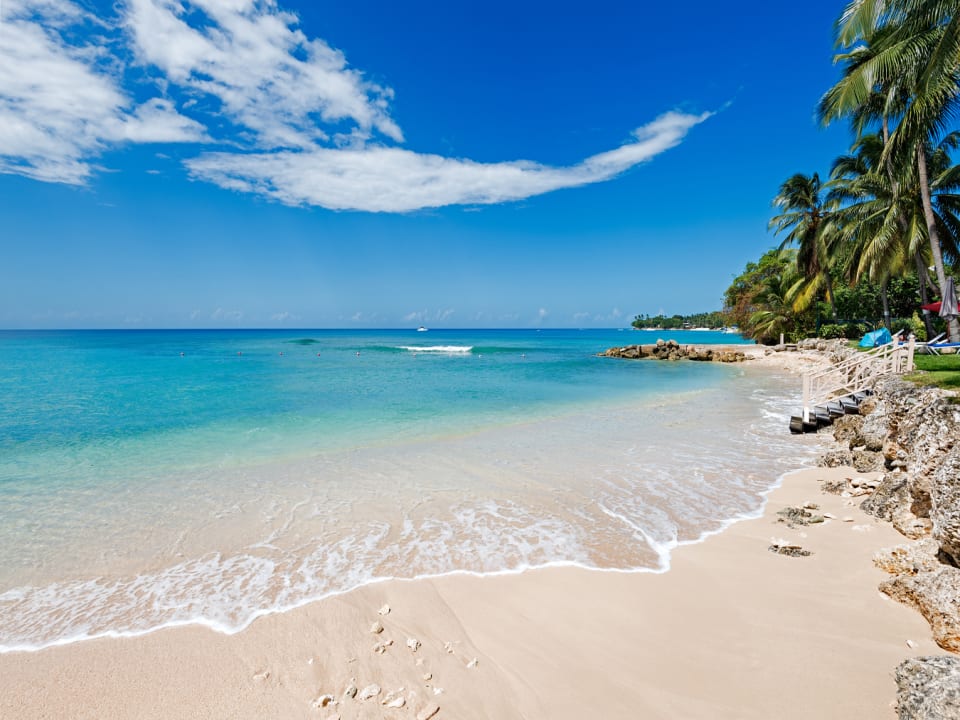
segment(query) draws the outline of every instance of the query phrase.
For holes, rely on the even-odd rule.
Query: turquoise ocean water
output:
[[[258,617],[379,579],[463,571],[493,573],[564,563],[619,570],[664,570],[677,543],[692,542],[756,511],[781,473],[810,457],[813,445],[786,433],[786,419],[800,392],[796,380],[742,365],[620,361],[595,357],[607,347],[673,337],[684,343],[737,342],[739,336],[706,332],[666,333],[606,330],[310,331],[126,331],[0,332],[0,651],[28,650],[93,637],[136,634],[175,624],[201,623],[229,633]]]

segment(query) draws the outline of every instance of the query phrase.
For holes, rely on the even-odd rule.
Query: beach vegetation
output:
[[[678,315],[666,316],[662,314],[656,316],[642,315],[637,315],[632,322],[633,327],[639,329],[651,329],[674,330],[695,328],[722,329],[730,325],[730,319],[728,314],[720,311],[712,311],[690,314],[692,315]]]
[[[836,63],[841,78],[821,96],[815,111],[824,125],[847,121],[854,135],[850,151],[834,160],[826,182],[818,172],[793,174],[780,185],[772,200],[774,211],[768,226],[781,244],[735,278],[725,295],[725,307],[747,336],[770,343],[774,334],[849,337],[880,327],[911,332],[921,340],[946,330],[953,341],[960,341],[960,323],[919,309],[940,297],[947,278],[960,266],[960,167],[952,159],[960,147],[960,133],[954,123],[960,107],[960,0],[851,0],[836,23]],[[783,263],[790,259],[794,265],[792,275]]]

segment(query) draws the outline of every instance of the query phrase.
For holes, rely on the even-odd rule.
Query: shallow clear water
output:
[[[799,390],[795,381],[739,365],[621,361],[595,357],[608,346],[652,342],[670,334],[614,331],[119,331],[0,333],[0,650],[27,649],[89,637],[143,632],[164,625],[198,622],[232,632],[257,617],[374,580],[458,571],[499,572],[555,563],[638,570],[667,568],[670,548],[722,528],[729,520],[758,511],[762,493],[813,450],[810,441],[789,436],[785,422]],[[699,332],[673,335],[682,342],[729,342],[737,336]]]

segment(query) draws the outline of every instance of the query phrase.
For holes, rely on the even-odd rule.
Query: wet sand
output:
[[[743,521],[701,543],[677,548],[668,573],[616,573],[561,567],[493,577],[457,576],[381,583],[256,621],[244,632],[228,637],[199,627],[169,628],[139,638],[93,640],[40,651],[0,655],[0,718],[60,718],[424,718],[437,707],[436,718],[805,718],[895,718],[892,670],[905,657],[939,652],[921,615],[886,598],[876,588],[884,574],[872,566],[871,555],[902,540],[890,526],[860,512],[857,500],[819,492],[823,479],[853,476],[852,469],[816,469],[791,474],[770,496],[762,518]],[[836,517],[821,524],[792,528],[778,521],[777,510],[811,501]],[[812,552],[806,557],[781,556],[767,549],[777,539]],[[367,701],[343,696],[352,683],[360,692],[375,684],[380,693]],[[337,702],[322,703],[326,693]]]

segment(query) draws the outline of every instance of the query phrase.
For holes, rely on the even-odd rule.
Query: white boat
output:
[[[429,330],[425,327],[423,326],[419,326],[421,327],[418,327],[417,332],[426,332]]]

